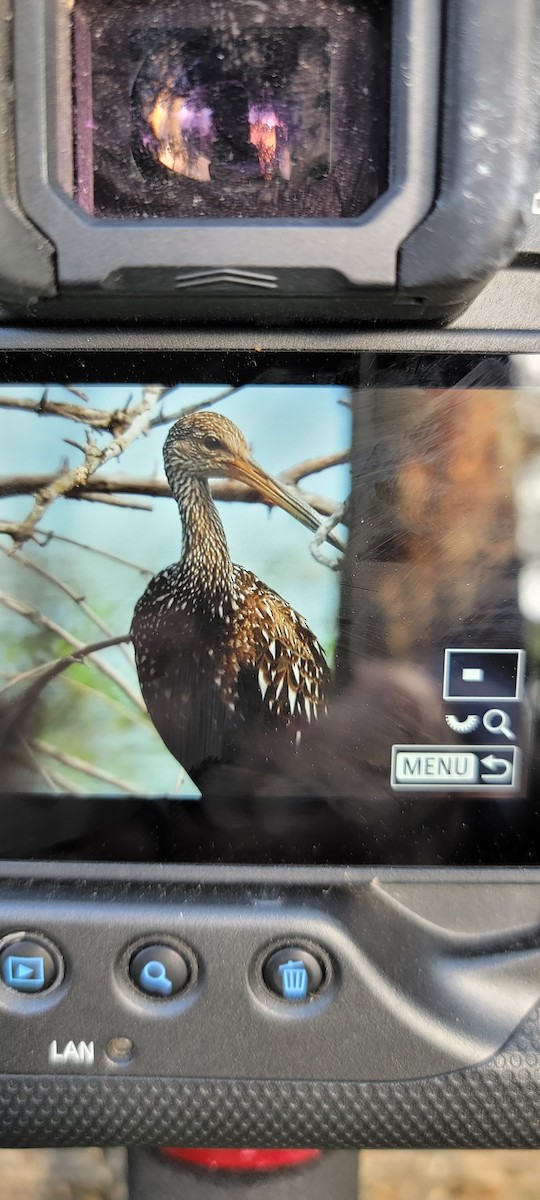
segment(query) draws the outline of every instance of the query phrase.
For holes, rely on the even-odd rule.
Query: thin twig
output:
[[[57,533],[51,530],[39,530],[34,535],[32,540],[38,545],[43,548],[52,540],[76,547],[118,564],[134,570],[144,578],[148,579],[152,577],[154,573],[151,569],[142,567],[141,565],[123,557],[103,549]],[[0,522],[0,533],[7,533],[4,525]]]
[[[153,505],[149,503],[135,501],[133,500],[129,501],[116,496],[102,493],[98,494],[94,489],[92,489],[79,496],[76,495],[72,498],[83,500],[89,502],[100,503],[119,508],[137,511],[144,511],[148,512],[153,511]]]
[[[168,415],[161,413],[151,421],[151,429],[168,424],[172,424],[183,416],[209,408],[222,401],[230,398],[244,389],[246,384],[229,388],[215,396],[179,408],[176,413]],[[160,404],[176,391],[179,390],[178,385],[173,388],[167,389],[160,398]]]
[[[65,793],[69,796],[71,795],[84,796],[89,793],[83,788],[75,784],[60,772],[56,771],[55,772],[49,771],[49,775],[59,792]]]
[[[84,644],[59,624],[36,609],[28,606],[5,593],[0,592],[0,603],[11,611],[28,620],[33,624],[63,639],[79,653],[85,649]],[[118,672],[92,651],[91,656],[92,663],[107,677],[142,711],[147,711],[140,694],[133,690]],[[114,639],[108,639],[105,645],[120,644]]]
[[[93,624],[110,638],[114,636],[112,630],[102,618],[87,604],[84,596],[80,596],[77,592],[61,579],[19,551],[12,555],[0,544],[0,551],[8,558],[12,557],[23,566],[49,582],[73,601]],[[132,658],[126,646],[122,644],[121,651],[132,666]]]
[[[133,414],[129,411],[129,403],[123,407],[110,410],[89,406],[89,397],[84,391],[70,385],[65,385],[65,391],[81,400],[84,406],[74,404],[69,401],[55,401],[50,399],[46,388],[40,399],[5,395],[0,396],[0,408],[34,413],[68,419],[95,429],[115,434],[130,426]],[[233,396],[247,385],[243,384],[237,387],[228,388],[214,396],[179,408],[176,413],[166,415],[162,413],[152,419],[149,425],[151,429],[174,423],[183,415],[206,409]],[[156,386],[156,402],[162,405],[170,396],[181,390],[182,385],[176,384],[170,387]]]
[[[14,687],[18,686],[22,683],[26,683],[36,679],[39,682],[43,677],[46,683],[64,670],[78,660],[72,654],[61,659],[55,659],[48,662],[15,674],[10,673],[8,680],[0,689],[0,697]]]
[[[101,445],[95,441],[91,434],[87,431],[87,444],[83,463],[76,467],[63,470],[55,479],[37,490],[34,497],[34,505],[29,515],[20,525],[15,540],[20,545],[31,536],[47,510],[54,501],[69,494],[79,487],[87,488],[90,480],[98,469],[113,459],[117,458],[135,441],[149,429],[152,411],[163,393],[163,387],[149,386],[145,388],[142,400],[130,414],[130,423],[123,433],[119,433],[105,445]]]
[[[39,760],[33,749],[24,737],[19,736],[19,743],[31,764],[34,769],[39,773],[49,789],[58,793],[59,789],[55,782],[53,777]]]
[[[89,404],[89,397],[87,393],[82,389],[78,388],[71,384],[64,384],[63,386],[65,391],[76,396],[78,399],[82,400],[85,404]]]
[[[310,550],[313,556],[318,562],[334,571],[339,571],[341,564],[340,560],[332,559],[325,554],[322,549],[323,544],[327,541],[330,535],[337,525],[343,522],[346,510],[346,502],[337,507],[332,515],[322,522],[310,544]]]
[[[17,731],[31,708],[38,700],[47,685],[73,664],[82,661],[96,651],[131,640],[128,635],[91,644],[84,647],[77,653],[69,655],[29,671],[20,673],[1,689],[1,693],[6,693],[11,688],[22,682],[31,681],[22,696],[18,696],[9,704],[0,710],[0,741],[2,745],[9,739],[13,730]]]
[[[83,646],[79,651],[66,655],[10,677],[9,681],[0,690],[0,696],[11,688],[25,682],[34,681],[33,688],[37,696],[49,682],[69,668],[72,664],[81,663],[87,657],[94,653],[113,646],[119,646],[124,643],[131,643],[131,635],[122,635]],[[146,714],[146,708],[140,710]]]
[[[41,739],[33,739],[31,744],[33,749],[50,757],[64,766],[113,786],[115,790],[134,795],[140,795],[140,789],[133,786],[128,782],[93,764],[61,750],[55,746]]]
[[[147,727],[148,723],[148,714],[141,711],[125,705],[109,693],[103,692],[99,694],[100,702],[112,709],[116,715],[120,715],[123,721],[127,721],[136,724],[140,727]],[[66,674],[66,685],[75,691],[82,693],[84,699],[96,695],[95,690],[90,683],[84,682],[81,678]]]
[[[283,483],[290,484],[296,484],[301,480],[313,474],[318,473],[336,466],[347,465],[350,461],[350,453],[349,450],[309,459],[281,472],[279,478]]]
[[[45,391],[40,400],[22,397],[0,396],[0,408],[4,409],[34,413],[40,416],[53,416],[70,420],[78,423],[87,425],[96,430],[115,433],[129,426],[130,418],[122,409],[112,411],[96,408],[84,407],[65,401],[51,401]]]

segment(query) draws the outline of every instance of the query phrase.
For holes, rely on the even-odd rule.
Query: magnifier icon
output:
[[[490,733],[503,735],[510,740],[516,740],[516,736],[512,729],[508,715],[504,710],[496,709],[490,709],[484,714],[483,721],[484,726]]]
[[[159,995],[170,995],[173,988],[173,983],[167,976],[165,965],[158,960],[152,960],[145,964],[140,973],[139,980],[140,985],[148,992],[153,992]]]

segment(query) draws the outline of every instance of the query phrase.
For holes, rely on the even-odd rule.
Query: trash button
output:
[[[283,1000],[296,1003],[308,1002],[320,989],[325,979],[325,970],[315,954],[300,946],[292,945],[281,948],[268,956],[262,968],[263,979],[268,989]]]

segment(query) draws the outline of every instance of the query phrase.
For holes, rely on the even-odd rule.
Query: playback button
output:
[[[21,934],[8,936],[0,942],[0,978],[3,984],[12,991],[27,995],[42,993],[50,989],[63,975],[63,961],[58,951],[50,944]]]

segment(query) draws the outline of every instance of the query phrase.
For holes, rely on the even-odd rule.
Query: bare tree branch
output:
[[[30,607],[0,591],[0,602],[5,607],[28,620],[39,628],[44,629],[67,642],[80,654],[86,650],[84,644],[61,626],[38,610]],[[146,713],[146,707],[139,693],[133,690],[127,682],[118,672],[102,659],[97,656],[94,648],[90,653],[92,663],[107,677],[120,688],[136,707]],[[104,645],[97,648],[118,644],[126,639],[107,639]],[[13,686],[13,680],[9,686]]]
[[[64,389],[84,402],[84,406],[65,401],[50,401],[47,388],[39,400],[28,397],[8,396],[0,395],[0,408],[35,413],[41,416],[55,416],[87,425],[95,430],[106,431],[116,436],[131,425],[132,415],[127,406],[110,410],[89,406],[88,398],[82,390],[69,386]],[[179,408],[176,413],[166,415],[162,412],[150,421],[149,428],[155,428],[175,422],[180,416],[208,408],[242,390],[243,386],[229,388],[208,399]],[[168,397],[181,389],[180,384],[172,387],[160,387],[156,402],[162,404]]]
[[[90,479],[100,467],[112,459],[117,458],[140,436],[148,431],[152,413],[156,404],[163,394],[163,387],[146,386],[141,402],[130,412],[130,424],[123,433],[119,433],[103,446],[99,445],[88,432],[86,449],[83,463],[77,467],[62,469],[57,477],[36,491],[32,510],[25,520],[21,522],[14,540],[20,545],[31,536],[49,506],[58,498],[69,494],[78,487],[87,487]]]
[[[18,695],[11,703],[0,708],[0,744],[4,744],[12,734],[13,729],[17,732],[28,713],[38,700],[46,686],[74,663],[80,662],[95,652],[131,640],[129,634],[119,637],[105,640],[84,646],[76,653],[68,655],[15,676],[0,689],[0,696],[23,682],[28,684],[22,695]],[[145,708],[144,710],[145,718],[149,719]]]
[[[296,484],[301,480],[313,474],[319,473],[336,466],[347,465],[350,461],[350,453],[349,450],[309,459],[281,472],[279,477],[282,482],[288,484]]]
[[[87,604],[84,596],[80,596],[77,592],[57,576],[29,558],[19,551],[12,555],[1,545],[0,550],[6,557],[12,557],[23,566],[46,580],[71,599],[97,628],[109,638],[113,637],[113,631],[101,617]],[[124,643],[120,649],[132,666],[132,658]]]
[[[145,477],[127,476],[102,476],[92,480],[91,488],[78,484],[72,485],[69,495],[74,498],[87,498],[89,490],[97,495],[139,495],[170,498],[171,494],[166,477]],[[296,485],[304,478],[335,466],[347,464],[350,460],[348,451],[310,459],[286,469],[277,476],[286,485]],[[32,494],[53,484],[58,475],[50,472],[16,477],[0,477],[0,497]],[[261,502],[257,492],[236,481],[221,481],[212,483],[212,493],[215,499],[251,502]]]
[[[148,727],[148,713],[123,704],[121,700],[106,692],[100,692],[99,697],[101,703],[112,710],[115,716],[120,715],[123,722],[128,721],[141,727]],[[83,699],[87,700],[89,696],[95,696],[95,691],[90,682],[86,682],[79,676],[73,676],[66,672],[66,685],[74,691],[81,693]]]
[[[166,479],[153,477],[145,478],[122,476],[105,476],[93,478],[91,487],[75,486],[64,498],[97,502],[112,502],[113,496],[130,495],[144,495],[156,498],[171,498],[170,489]],[[251,504],[262,504],[266,507],[272,508],[256,491],[237,481],[227,480],[212,483],[211,490],[214,500],[226,502],[239,502]],[[0,495],[31,494],[48,487],[55,478],[49,474],[24,477],[12,480],[0,480]],[[278,478],[289,486],[294,487],[291,479],[299,480],[305,474],[313,474],[348,460],[344,455],[334,455],[300,464],[279,474]],[[323,517],[331,517],[336,510],[336,503],[318,494],[299,489],[300,496]],[[0,523],[0,531],[12,537],[16,542],[20,541],[20,526],[15,523]]]
[[[41,739],[33,739],[31,746],[33,750],[44,754],[65,766],[78,772],[111,785],[116,790],[132,795],[140,795],[140,790],[128,782],[89,762],[78,757],[62,751],[55,746]]]
[[[65,391],[76,396],[80,400],[87,404],[89,403],[89,397],[87,393],[82,389],[78,388],[71,384],[64,384],[63,387]]]
[[[24,737],[20,736],[18,740],[20,746],[30,763],[32,767],[41,777],[44,781],[46,785],[51,791],[56,792],[60,790],[54,778],[43,764],[39,760],[33,749]]]
[[[154,428],[173,423],[181,417],[213,406],[223,400],[228,399],[244,389],[246,385],[242,384],[241,386],[228,388],[217,395],[208,399],[178,408],[177,413],[165,415],[161,413],[152,420],[150,428]],[[178,389],[178,384],[173,388],[167,389],[160,398],[160,403],[163,403],[166,398]]]
[[[151,569],[143,567],[139,564],[113,553],[54,532],[54,531],[41,529],[34,534],[32,540],[41,547],[45,547],[51,540],[74,546],[116,563],[134,570],[144,578],[150,579],[154,573]],[[6,528],[6,524],[0,522],[0,533],[9,533],[9,528]]]
[[[74,664],[82,662],[87,657],[94,653],[113,646],[119,646],[124,643],[131,643],[131,635],[121,635],[84,646],[77,652],[52,660],[46,663],[9,677],[9,681],[0,688],[0,696],[11,688],[24,682],[34,681],[33,685],[37,696],[49,682]],[[145,706],[143,712],[147,715]]]
[[[333,513],[325,520],[321,524],[310,544],[310,550],[315,560],[335,571],[339,571],[341,566],[341,560],[331,559],[323,552],[322,547],[336,526],[344,521],[346,513],[347,504],[343,503],[337,507]]]
[[[77,488],[67,495],[66,499],[107,503],[113,503],[115,496],[126,494],[140,494],[158,498],[171,498],[169,486],[165,479],[158,478],[112,477],[106,476],[93,479],[91,490]],[[254,490],[240,482],[229,480],[212,483],[211,488],[212,495],[215,500],[226,502],[240,502],[250,504],[261,504],[269,508],[273,507]],[[330,516],[336,508],[335,502],[316,494],[299,489],[299,495],[323,516]],[[49,476],[35,476],[22,479],[19,494],[32,494],[42,486],[46,486],[54,477]],[[0,533],[4,533],[18,541],[18,531],[20,527],[15,523],[0,523]],[[138,505],[128,504],[127,507],[139,507],[150,510],[151,505]],[[4,481],[0,480],[0,497],[3,493]],[[12,489],[8,494],[16,494]]]
[[[142,502],[131,500],[126,500],[112,494],[111,495],[101,492],[97,492],[92,489],[79,496],[75,495],[69,498],[84,500],[88,502],[99,503],[119,508],[137,511],[152,511],[153,507],[151,503]]]
[[[0,396],[0,408],[36,413],[40,416],[54,416],[63,418],[87,425],[96,430],[106,431],[115,434],[130,425],[130,416],[122,409],[110,411],[98,408],[85,407],[64,401],[55,401],[49,400],[46,390],[40,400],[23,397]]]
[[[72,499],[86,499],[90,496],[109,496],[126,494],[170,497],[170,490],[165,479],[141,479],[137,477],[120,476],[116,478],[109,476],[94,478],[89,486],[73,485],[65,497]],[[48,472],[13,478],[0,478],[0,497],[8,497],[18,495],[31,495],[54,484],[58,477],[57,473]]]
[[[69,796],[73,795],[80,796],[88,795],[88,792],[83,788],[75,784],[59,771],[49,771],[48,773],[55,786],[56,790],[61,793],[65,793]]]

